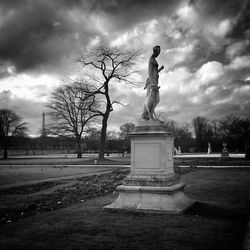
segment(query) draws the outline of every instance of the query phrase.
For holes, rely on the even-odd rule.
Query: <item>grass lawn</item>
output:
[[[104,178],[99,180],[91,179],[86,180],[80,179],[73,187],[60,190],[44,197],[44,199],[60,201],[65,197],[76,197],[69,202],[65,198],[65,206],[55,207],[52,212],[45,210],[38,214],[31,214],[25,218],[19,218],[15,221],[10,223],[3,223],[0,227],[1,234],[0,243],[1,249],[81,249],[188,249],[192,250],[213,249],[236,249],[241,249],[250,207],[250,169],[201,169],[182,173],[181,178],[186,184],[186,194],[198,202],[183,214],[179,215],[126,212],[113,212],[102,209],[104,205],[111,204],[118,194],[113,193],[114,185],[108,190],[108,194],[100,193],[100,197],[89,200],[84,198],[87,182],[98,189],[105,190],[101,183],[108,185]],[[0,195],[8,198],[24,194],[28,197],[27,192],[37,192],[31,189],[30,191],[24,190],[23,194],[16,194],[13,190]],[[110,179],[117,181],[123,175],[120,171]],[[42,187],[38,187],[40,192]]]

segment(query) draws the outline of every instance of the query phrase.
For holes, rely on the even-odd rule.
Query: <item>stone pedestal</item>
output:
[[[117,191],[119,192],[119,196],[115,202],[103,208],[106,209],[121,209],[165,212],[180,213],[193,203],[193,201],[187,198],[184,193],[184,184],[180,182],[179,176],[174,173],[173,164],[173,148],[174,136],[167,132],[165,128],[160,121],[143,121],[136,127],[135,132],[129,135],[131,142],[131,172],[123,181],[123,185],[117,187]]]

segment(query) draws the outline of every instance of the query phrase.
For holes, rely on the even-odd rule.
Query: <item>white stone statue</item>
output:
[[[153,49],[153,53],[149,60],[148,71],[149,78],[147,80],[144,89],[147,89],[146,98],[143,105],[141,117],[145,120],[158,120],[155,114],[155,108],[159,102],[159,89],[160,87],[158,86],[159,72],[164,69],[164,68],[163,64],[159,69],[156,59],[160,53],[161,49],[160,50],[160,46],[155,46]]]
[[[208,143],[208,154],[211,154],[212,148],[211,149],[211,145],[212,144]]]
[[[178,150],[178,154],[181,154],[181,147],[179,145]]]

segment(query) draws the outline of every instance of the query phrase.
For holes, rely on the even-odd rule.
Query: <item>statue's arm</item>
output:
[[[158,70],[158,73],[164,69],[164,68],[163,64]]]

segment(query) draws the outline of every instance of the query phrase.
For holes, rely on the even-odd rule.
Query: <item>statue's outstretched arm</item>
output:
[[[164,69],[164,68],[163,64],[158,70],[158,73]]]

